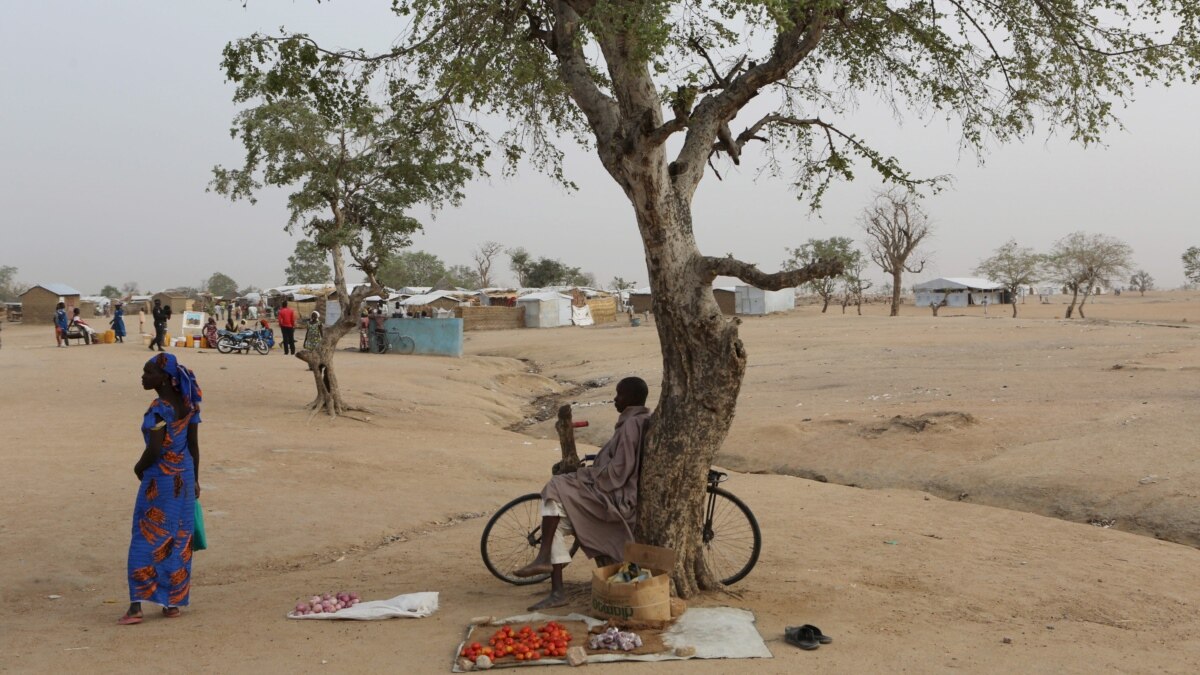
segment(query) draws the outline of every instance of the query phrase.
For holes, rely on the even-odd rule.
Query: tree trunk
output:
[[[1073,296],[1072,294],[1072,299],[1066,311],[1065,316],[1066,319],[1071,319],[1074,311],[1078,296],[1078,288],[1072,288]]]
[[[1078,308],[1079,318],[1086,318],[1084,311],[1084,305],[1090,296],[1091,292],[1090,286],[1088,290],[1084,293],[1082,298],[1079,303]]]
[[[893,278],[893,283],[890,316],[898,316],[900,307],[902,286],[901,288],[901,276],[902,278],[901,266],[893,263],[894,270],[892,274]]]
[[[826,313],[830,300],[830,295],[823,295],[823,305],[821,313]]]
[[[1014,293],[1011,298],[1012,309],[1013,313],[1012,314],[1012,318],[1017,318],[1018,310],[1016,298],[1018,296]]]
[[[330,250],[334,271],[334,280],[341,312],[339,320],[333,325],[326,328],[320,347],[315,350],[300,350],[294,356],[307,363],[314,376],[316,398],[307,406],[316,413],[323,410],[334,417],[356,409],[362,412],[362,408],[347,405],[342,397],[333,365],[338,343],[345,335],[357,326],[358,319],[356,310],[368,293],[375,293],[381,290],[373,282],[369,291],[359,288],[353,293],[348,292],[345,277],[345,262],[340,246]]]
[[[746,355],[738,335],[738,319],[724,316],[712,295],[712,277],[693,237],[689,198],[676,192],[663,166],[658,170],[640,167],[625,179],[618,177],[633,205],[644,243],[654,315],[663,357],[662,388],[647,439],[641,469],[636,537],[639,542],[675,549],[676,563],[673,578],[676,593],[683,598],[720,586],[702,557],[701,524],[707,473],[731,425],[746,365]]]

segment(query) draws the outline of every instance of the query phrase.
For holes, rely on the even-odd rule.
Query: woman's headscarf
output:
[[[200,403],[202,399],[202,392],[193,372],[178,362],[177,358],[173,354],[166,352],[160,352],[148,361],[161,369],[170,377],[172,386],[180,393],[185,405],[193,411],[193,423],[200,423]]]

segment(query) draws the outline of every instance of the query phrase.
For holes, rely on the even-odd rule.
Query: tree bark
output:
[[[1084,311],[1084,305],[1090,296],[1091,292],[1091,287],[1089,286],[1088,290],[1084,292],[1083,296],[1079,303],[1078,308],[1079,318],[1086,318]]]
[[[894,262],[892,263],[894,271],[892,272],[893,282],[890,316],[898,316],[900,306],[902,289],[901,284],[902,273],[901,270],[902,265],[899,265]]]
[[[1078,287],[1071,289],[1073,294],[1072,299],[1066,311],[1065,316],[1066,319],[1071,319],[1075,308],[1078,296]]]
[[[1012,307],[1012,318],[1017,318],[1018,312],[1017,303],[1014,295],[1012,302],[1011,301]]]
[[[353,410],[364,410],[361,408],[347,405],[341,395],[339,385],[333,365],[338,343],[348,332],[356,327],[358,322],[357,309],[368,294],[381,291],[372,276],[371,288],[357,288],[354,293],[348,292],[345,276],[345,260],[340,245],[330,251],[334,270],[334,278],[341,315],[336,323],[326,328],[319,349],[298,351],[295,356],[306,363],[313,374],[316,396],[308,406],[314,413],[324,411],[332,418]],[[335,208],[335,217],[340,216]]]

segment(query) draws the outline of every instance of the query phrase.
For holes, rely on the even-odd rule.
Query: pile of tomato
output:
[[[489,639],[488,647],[476,642],[465,646],[459,655],[473,662],[480,656],[487,655],[494,663],[500,659],[511,657],[518,661],[535,661],[544,658],[565,657],[572,635],[561,625],[553,620],[535,629],[530,626],[525,626],[516,630],[507,625],[496,631]]]

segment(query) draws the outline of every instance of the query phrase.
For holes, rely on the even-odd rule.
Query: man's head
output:
[[[285,308],[288,307],[288,302],[285,298],[281,303],[281,308]]]
[[[617,384],[614,404],[618,412],[623,412],[628,406],[645,406],[648,395],[648,386],[644,380],[638,377],[626,377]]]
[[[157,298],[153,299],[153,303],[156,307],[161,305],[161,299]]]
[[[57,309],[61,310],[65,309],[65,304],[64,302],[60,302],[58,303],[57,304]]]

